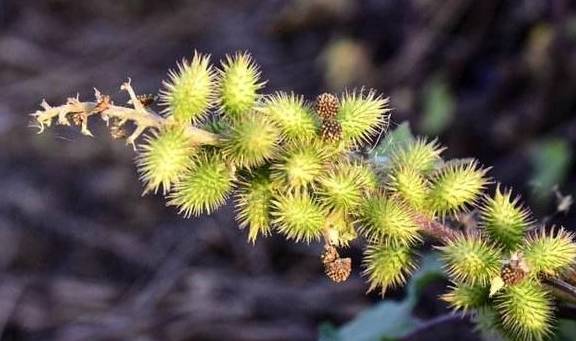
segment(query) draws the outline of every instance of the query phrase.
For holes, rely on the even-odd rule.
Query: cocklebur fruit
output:
[[[429,193],[431,185],[428,179],[425,177],[416,169],[407,165],[405,166],[399,166],[391,171],[387,184],[387,188],[401,199],[415,208],[421,211],[426,211],[426,203]]]
[[[441,256],[445,264],[445,268],[450,277],[457,282],[462,282],[472,285],[476,284],[483,285],[488,285],[493,278],[499,275],[501,264],[501,251],[496,247],[492,245],[484,239],[478,234],[471,234],[469,235],[459,235],[455,238],[446,242],[444,246],[438,247],[442,254]]]
[[[164,89],[161,92],[161,105],[166,106],[165,112],[177,122],[184,124],[196,123],[204,119],[214,103],[216,96],[216,73],[210,62],[209,56],[195,52],[191,62],[184,60],[178,64],[177,69],[169,72],[169,80],[163,82]]]
[[[306,192],[288,192],[274,197],[272,201],[272,218],[273,223],[279,232],[285,235],[287,239],[298,242],[303,241],[308,243],[312,241],[319,240],[322,235],[322,231],[325,226],[326,220],[326,211]]]
[[[376,135],[387,129],[389,122],[389,100],[379,95],[372,90],[366,92],[361,90],[359,91],[348,91],[341,96],[339,110],[336,118],[342,128],[342,134],[344,142],[350,146],[357,146],[366,143],[371,136]]]
[[[299,96],[292,93],[288,94],[283,92],[279,92],[266,97],[256,106],[256,110],[264,115],[280,128],[283,138],[290,141],[299,140],[309,141],[315,137],[318,125],[319,124],[314,117],[312,113],[309,105],[305,103],[303,96]]]
[[[401,245],[389,244],[371,244],[365,249],[363,263],[365,268],[363,275],[368,277],[369,287],[369,291],[379,289],[383,296],[387,289],[404,284],[408,275],[414,271],[415,266],[412,260],[413,256],[409,247]]]
[[[251,56],[247,53],[239,52],[232,56],[226,56],[226,60],[222,62],[219,70],[218,87],[218,92],[220,109],[226,117],[235,118],[241,117],[244,114],[251,112],[259,97],[258,91],[263,88],[265,83],[260,80],[260,72],[258,67],[253,61]]]
[[[379,243],[392,244],[408,246],[413,245],[421,239],[419,232],[419,225],[416,219],[415,214],[410,207],[401,201],[382,195],[377,195],[369,198],[361,205],[358,223],[360,227],[360,233],[369,240]]]
[[[513,198],[510,190],[502,192],[499,185],[493,197],[486,196],[481,207],[481,225],[492,239],[507,250],[512,251],[517,249],[520,245],[524,236],[525,231],[527,230],[531,223],[529,211],[519,205],[519,197]]]
[[[323,173],[328,156],[323,145],[314,141],[309,142],[293,143],[286,144],[278,159],[271,165],[272,177],[275,181],[286,187],[286,190],[302,189],[312,185],[318,180],[319,176]]]
[[[489,303],[489,288],[484,285],[470,285],[461,283],[456,285],[450,286],[448,293],[442,295],[441,299],[446,302],[456,311],[461,311],[465,313],[471,310],[478,309]]]
[[[392,164],[394,168],[410,168],[420,173],[425,174],[433,170],[441,160],[440,154],[446,149],[441,147],[437,140],[428,141],[423,138],[418,138],[399,148],[392,153]]]
[[[268,172],[260,171],[253,175],[247,175],[239,181],[238,189],[235,196],[236,218],[239,222],[241,228],[248,227],[249,231],[248,238],[250,242],[254,243],[258,236],[267,236],[271,234],[271,219],[270,215],[271,203],[274,191],[274,186],[269,176]]]
[[[144,194],[150,191],[156,193],[161,187],[163,195],[167,193],[175,182],[189,169],[192,164],[191,157],[196,152],[199,147],[192,144],[182,128],[176,127],[172,127],[156,131],[146,136],[144,142],[138,146],[139,150],[136,160],[136,164],[141,180],[145,186]]]
[[[319,185],[317,191],[324,205],[328,208],[335,210],[342,210],[347,212],[361,204],[364,198],[366,193],[376,190],[377,182],[375,174],[365,165],[358,163],[353,163],[346,161],[334,163],[329,170],[321,175],[318,180]]]
[[[252,168],[263,164],[274,155],[277,150],[280,134],[278,128],[267,119],[256,113],[247,113],[233,121],[228,132],[224,136],[222,140],[222,154],[224,158],[239,167]]]
[[[572,266],[576,258],[576,245],[574,242],[574,234],[561,228],[557,230],[553,228],[547,231],[543,228],[528,235],[522,246],[523,256],[528,265],[531,274],[535,275],[542,273],[549,275],[557,275]]]
[[[551,334],[552,328],[551,324],[553,320],[553,307],[548,293],[540,284],[534,281],[525,281],[517,285],[504,288],[496,297],[496,308],[501,318],[502,326],[507,334],[511,334],[519,339],[526,340],[542,340]]]
[[[228,165],[222,159],[218,154],[209,154],[206,152],[201,152],[193,161],[192,165],[181,177],[175,184],[172,191],[168,197],[168,205],[177,206],[180,213],[186,217],[197,216],[203,213],[209,214],[224,203],[233,188],[233,183],[235,179],[235,175],[233,169]]]
[[[469,206],[473,205],[481,194],[488,181],[486,177],[487,170],[479,167],[477,161],[467,161],[465,162],[450,162],[440,169],[432,176],[431,183],[431,189],[429,193],[427,206],[430,210],[443,217],[449,214],[455,214],[464,210]]]

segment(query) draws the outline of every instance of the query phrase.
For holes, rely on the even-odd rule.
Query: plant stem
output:
[[[95,93],[96,101],[91,101],[81,102],[77,97],[69,98],[65,104],[52,107],[45,100],[41,104],[43,110],[39,110],[30,115],[35,118],[35,124],[39,129],[40,134],[45,128],[51,126],[52,122],[56,119],[57,124],[64,125],[71,125],[69,118],[70,115],[75,115],[81,127],[82,134],[89,136],[93,136],[88,127],[88,117],[99,114],[101,118],[108,123],[111,118],[118,120],[120,126],[125,124],[127,121],[131,121],[136,127],[126,141],[135,148],[135,142],[137,138],[147,130],[154,129],[159,130],[174,123],[170,118],[165,118],[153,111],[143,105],[137,97],[131,85],[129,81],[122,84],[121,89],[127,91],[129,95],[132,108],[123,106],[114,105],[110,100],[109,96],[102,95],[99,91],[95,89]],[[186,128],[186,132],[192,143],[200,145],[216,145],[221,141],[218,135],[190,125]]]
[[[455,239],[461,232],[447,226],[439,222],[434,219],[421,215],[417,219],[423,233],[428,236],[436,240],[441,242],[443,244],[450,240]]]

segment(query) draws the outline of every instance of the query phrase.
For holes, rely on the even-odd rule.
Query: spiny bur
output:
[[[440,146],[437,140],[428,141],[422,137],[417,139],[407,144],[396,149],[392,155],[392,163],[394,167],[409,168],[421,174],[428,173],[435,169],[435,168],[441,160],[441,153],[446,149]]]
[[[380,289],[381,294],[384,295],[387,289],[395,287],[404,284],[408,275],[413,272],[416,266],[413,261],[413,256],[410,248],[402,245],[388,244],[370,244],[366,249],[364,256],[364,265],[365,269],[363,273],[368,279],[369,285],[369,291]]]
[[[478,309],[489,303],[489,291],[487,287],[482,285],[475,285],[461,284],[450,286],[449,292],[441,296],[441,299],[446,302],[456,311],[467,312],[471,310]]]
[[[359,206],[364,199],[365,194],[376,189],[376,179],[374,174],[365,165],[345,162],[339,162],[332,165],[329,170],[323,173],[318,180],[319,185],[317,191],[325,207],[336,210],[342,210],[347,212]]]
[[[569,232],[562,228],[555,230],[554,228],[547,230],[542,228],[529,235],[522,246],[524,258],[530,269],[531,273],[536,274],[541,273],[549,275],[556,275],[573,266],[576,256],[576,245],[573,241],[574,237],[573,233]]]
[[[271,233],[271,220],[270,213],[271,203],[274,192],[274,186],[266,172],[260,172],[253,175],[246,175],[239,181],[238,190],[236,194],[236,217],[239,222],[241,228],[249,227],[248,241],[254,243],[259,236],[269,236]]]
[[[431,179],[431,187],[427,204],[430,210],[434,211],[440,216],[445,216],[449,214],[455,214],[464,210],[471,205],[475,205],[483,190],[488,182],[486,175],[487,169],[479,168],[477,161],[467,161],[463,162],[452,162],[445,165],[434,174]]]
[[[280,233],[284,234],[287,238],[298,242],[303,241],[308,243],[320,239],[326,220],[326,212],[319,204],[315,202],[311,196],[304,192],[288,193],[278,195],[273,200],[272,204],[273,208],[271,213],[273,218],[273,222]]]
[[[463,282],[472,285],[476,284],[485,285],[489,283],[493,277],[499,275],[501,260],[501,251],[477,234],[459,235],[456,239],[449,241],[446,245],[438,248],[442,251],[442,256],[445,263],[447,272],[451,278],[458,282]]]
[[[204,119],[208,113],[216,98],[216,73],[210,62],[210,57],[196,52],[193,57],[191,62],[184,60],[177,65],[177,70],[169,71],[169,80],[163,83],[164,87],[161,93],[161,105],[166,107],[165,112],[176,121],[180,123],[196,123]]]
[[[210,155],[206,152],[202,152],[198,157],[194,159],[189,169],[186,170],[174,185],[174,190],[168,194],[168,205],[177,206],[180,213],[186,217],[193,216],[197,216],[203,213],[210,213],[223,204],[232,190],[235,177],[233,170],[217,155]]]
[[[167,194],[173,184],[183,176],[189,169],[192,165],[192,157],[198,148],[194,146],[182,128],[177,127],[173,127],[154,132],[145,137],[144,143],[140,144],[140,150],[136,158],[136,162],[141,181],[145,184],[145,188],[144,193],[151,191],[156,193],[159,188],[162,188],[162,193]]]
[[[322,144],[315,142],[306,143],[290,144],[286,145],[275,163],[271,165],[272,174],[272,178],[285,186],[287,190],[306,188],[313,185],[325,171],[325,165],[329,158]]]
[[[220,107],[224,114],[232,118],[237,118],[253,109],[258,97],[258,91],[263,88],[264,82],[260,82],[260,72],[258,67],[253,61],[251,57],[248,53],[236,53],[235,55],[226,57],[226,60],[221,63],[221,68],[218,70],[219,74],[219,82],[218,87],[220,103]]]
[[[481,209],[481,225],[494,241],[506,249],[512,251],[517,249],[522,242],[525,233],[531,224],[530,215],[527,209],[521,207],[519,203],[519,197],[513,198],[510,190],[502,192],[499,184],[493,197],[485,197]]]
[[[409,206],[398,200],[380,195],[365,201],[360,209],[360,232],[369,240],[376,241],[382,243],[391,243],[408,246],[420,241],[419,226],[415,217],[415,214]]]
[[[516,338],[524,340],[542,340],[548,337],[552,333],[553,311],[552,303],[548,293],[541,285],[536,282],[530,281],[525,281],[517,285],[505,288],[496,298],[496,307],[502,322],[502,326],[512,333]]]
[[[370,137],[386,130],[389,123],[389,100],[378,94],[373,90],[366,91],[346,91],[340,100],[340,104],[338,113],[336,117],[342,128],[342,137],[344,141],[353,146],[361,145],[367,143]]]
[[[304,101],[304,97],[291,93],[278,92],[270,96],[265,97],[261,103],[257,104],[256,110],[262,113],[271,121],[279,127],[281,131],[283,139],[292,140],[300,140],[309,141],[315,137],[317,129],[318,123],[315,118],[309,105]]]
[[[277,151],[278,141],[280,137],[280,130],[267,119],[254,114],[247,113],[232,123],[229,132],[223,137],[222,146],[222,153],[225,158],[234,164],[239,167],[252,168],[264,164],[267,160],[272,158]]]

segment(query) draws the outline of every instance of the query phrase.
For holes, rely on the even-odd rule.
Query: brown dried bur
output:
[[[324,246],[324,250],[321,256],[324,267],[325,272],[328,277],[335,282],[338,283],[345,281],[349,276],[351,272],[351,258],[340,258],[339,254],[334,246],[327,243]]]
[[[339,141],[342,137],[342,128],[339,122],[334,119],[328,120],[323,121],[321,128],[321,136],[323,140],[334,143]]]
[[[157,101],[158,97],[158,96],[151,94],[143,94],[141,95],[137,95],[136,97],[141,104],[145,107],[148,107],[152,105]],[[129,99],[128,104],[133,104],[131,99],[130,101]]]
[[[332,94],[328,93],[323,93],[317,97],[314,106],[314,108],[318,116],[323,120],[331,120],[335,119],[339,109],[339,101],[337,97]]]
[[[529,269],[524,259],[522,254],[519,252],[514,252],[511,256],[509,260],[502,266],[500,276],[506,285],[514,285],[520,283],[526,276],[529,271]]]

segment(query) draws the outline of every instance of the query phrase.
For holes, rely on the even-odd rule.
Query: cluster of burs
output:
[[[247,53],[237,53],[213,67],[208,56],[196,53],[191,61],[182,61],[164,84],[161,97],[166,123],[153,131],[138,145],[137,167],[147,192],[163,191],[169,205],[174,206],[186,217],[212,212],[232,197],[240,226],[247,227],[250,242],[275,232],[294,242],[324,241],[323,261],[327,275],[338,283],[350,275],[350,259],[340,257],[338,250],[358,238],[366,243],[363,266],[370,288],[384,293],[386,289],[403,283],[416,266],[415,251],[427,236],[434,238],[452,285],[443,297],[454,309],[473,313],[478,324],[511,339],[544,339],[553,333],[554,308],[551,291],[544,283],[546,279],[563,276],[571,270],[576,253],[571,234],[562,229],[536,229],[528,211],[510,191],[497,186],[493,196],[482,194],[490,182],[486,170],[473,160],[442,160],[443,148],[434,140],[418,139],[396,146],[384,161],[366,157],[365,151],[389,126],[388,100],[372,90],[345,91],[340,97],[326,93],[309,102],[294,93],[261,94],[264,85],[258,68]],[[478,212],[475,227],[440,232],[457,218],[472,209]],[[193,137],[190,126],[217,136],[207,144],[199,144]]]

